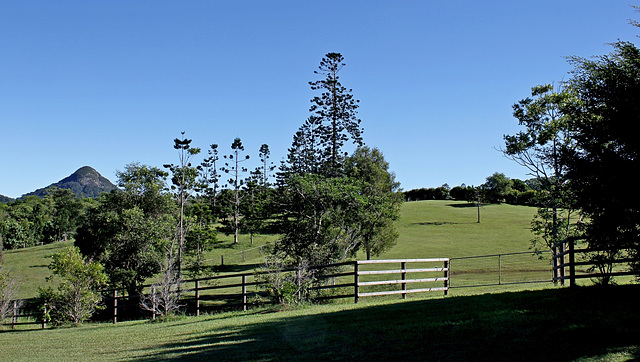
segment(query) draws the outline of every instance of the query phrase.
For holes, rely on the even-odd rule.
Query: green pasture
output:
[[[640,285],[626,286],[565,288],[405,301],[364,301],[358,304],[324,305],[281,311],[258,309],[243,313],[236,312],[194,317],[180,317],[164,322],[133,321],[116,324],[91,323],[76,327],[23,331],[0,331],[0,352],[5,361],[38,360],[227,360],[250,361],[293,360],[409,360],[413,361],[448,360],[612,361],[637,360],[640,356],[640,314],[637,309]]]

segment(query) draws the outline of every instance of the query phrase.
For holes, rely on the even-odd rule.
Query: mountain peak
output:
[[[79,197],[95,197],[104,192],[109,192],[117,188],[116,186],[90,166],[83,166],[67,177],[55,183],[25,195],[35,195],[41,197],[45,195],[48,189],[55,187],[62,189],[68,189]]]

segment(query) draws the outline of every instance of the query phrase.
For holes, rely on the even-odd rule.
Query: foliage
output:
[[[395,175],[389,172],[389,165],[379,149],[365,146],[358,148],[345,162],[345,173],[351,178],[362,181],[361,194],[364,198],[364,204],[360,211],[357,222],[360,228],[361,247],[365,250],[368,260],[373,256],[379,255],[394,246],[398,235],[394,223],[399,217],[399,213],[402,200],[402,196],[399,191],[400,184],[395,180]]]
[[[504,202],[511,190],[511,180],[502,173],[497,172],[492,175],[486,178],[486,182],[483,186],[482,190],[484,191],[483,199],[491,203],[500,203]]]
[[[99,205],[89,211],[77,233],[76,244],[84,254],[104,264],[113,286],[126,288],[130,294],[137,294],[142,283],[159,271],[158,260],[163,260],[166,255],[175,252],[175,205],[170,194],[165,191],[164,181],[168,173],[156,168],[133,163],[126,166],[126,171],[118,172],[119,186],[123,189],[102,195]]]
[[[365,200],[361,192],[361,182],[350,177],[328,178],[318,175],[293,175],[288,178],[288,183],[285,188],[281,189],[279,203],[281,210],[279,225],[283,237],[277,244],[274,251],[287,264],[295,265],[305,262],[311,265],[320,265],[338,261],[353,255],[360,245],[361,227],[358,223],[360,212],[365,206]]]
[[[555,92],[551,84],[537,86],[532,88],[532,98],[523,99],[513,106],[513,115],[524,129],[517,134],[504,136],[506,148],[502,152],[508,157],[529,170],[538,182],[539,190],[537,200],[539,207],[538,213],[532,223],[532,229],[538,236],[532,240],[535,249],[541,244],[548,248],[576,233],[573,217],[576,213],[575,200],[569,188],[569,181],[567,176],[569,156],[575,152],[576,144],[573,123],[574,117],[571,110],[577,100],[575,96],[567,87]]]
[[[101,295],[98,289],[106,284],[107,277],[101,264],[95,261],[85,260],[77,247],[69,247],[53,255],[49,268],[57,276],[62,280],[55,292],[50,289],[41,291],[41,296],[55,313],[51,315],[60,318],[56,322],[69,322],[77,324],[89,318],[101,300]]]
[[[590,247],[609,251],[612,256],[620,252],[627,252],[640,257],[640,194],[627,191],[623,185],[634,179],[636,172],[640,167],[640,142],[637,136],[636,125],[640,123],[640,50],[629,42],[618,42],[613,45],[614,50],[611,54],[592,59],[572,58],[572,63],[575,67],[569,86],[578,99],[572,112],[575,118],[576,142],[579,150],[572,155],[569,175],[572,189],[576,195],[578,206],[582,208],[589,221],[585,228]],[[640,270],[636,263],[636,270]]]
[[[354,99],[350,89],[348,90],[340,83],[338,73],[345,66],[343,56],[339,53],[328,53],[321,61],[318,69],[314,73],[325,77],[316,81],[309,82],[312,90],[322,91],[321,96],[316,96],[311,100],[312,104],[309,111],[314,113],[311,119],[315,128],[309,131],[313,137],[314,143],[317,142],[320,147],[320,152],[311,152],[320,159],[314,160],[313,164],[317,165],[320,173],[329,176],[339,176],[341,172],[342,161],[346,154],[341,152],[344,143],[350,140],[359,146],[363,145],[360,124],[361,120],[356,117],[359,100]]]

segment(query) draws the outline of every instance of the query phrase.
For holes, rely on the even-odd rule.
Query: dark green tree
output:
[[[321,95],[315,97],[311,100],[312,104],[309,111],[313,113],[319,123],[317,136],[319,143],[322,148],[321,159],[321,166],[324,174],[332,177],[342,175],[343,158],[347,155],[341,150],[345,142],[350,140],[358,146],[363,145],[362,136],[361,120],[356,116],[359,101],[353,98],[352,90],[346,88],[340,83],[338,73],[345,66],[343,56],[339,53],[329,53],[321,60],[318,70],[313,73],[323,76],[325,78],[315,81],[309,82],[311,89],[321,91]]]
[[[511,189],[511,180],[502,173],[497,172],[490,176],[486,178],[486,183],[482,186],[484,186],[484,198],[488,201],[492,203],[502,203],[505,199]]]
[[[595,59],[573,58],[572,63],[575,67],[569,86],[578,99],[572,112],[575,122],[577,150],[573,155],[569,173],[572,188],[576,194],[578,203],[587,217],[586,232],[590,247],[604,251],[599,255],[601,268],[609,268],[609,261],[626,252],[638,257],[640,246],[640,193],[628,193],[624,185],[635,178],[636,170],[640,169],[640,141],[637,135],[637,126],[640,122],[640,50],[629,42],[616,42],[612,53]],[[635,270],[640,272],[640,267],[635,263]]]
[[[400,184],[395,180],[395,175],[389,171],[389,166],[380,149],[364,146],[358,148],[351,156],[346,159],[345,166],[346,175],[362,182],[361,193],[364,199],[362,208],[359,215],[360,239],[360,247],[364,249],[367,259],[370,260],[372,255],[376,256],[391,248],[397,241],[398,233],[393,222],[399,218],[400,208],[404,198],[399,191]]]
[[[154,167],[133,163],[126,166],[125,172],[117,172],[119,189],[101,196],[99,205],[89,210],[78,228],[75,243],[83,254],[103,264],[113,286],[126,288],[130,295],[138,294],[140,287],[146,279],[159,272],[160,265],[167,255],[175,251],[176,204],[171,194],[166,189],[165,181],[168,175],[165,171]]]

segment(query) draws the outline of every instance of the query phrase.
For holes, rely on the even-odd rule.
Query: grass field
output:
[[[637,360],[640,356],[640,315],[637,303],[640,292],[638,284],[605,288],[587,287],[502,293],[423,300],[315,306],[289,311],[275,312],[261,309],[243,313],[226,313],[197,317],[182,317],[169,322],[152,323],[145,321],[126,322],[115,325],[104,323],[86,324],[82,326],[20,332],[0,332],[0,352],[4,361],[30,360],[227,360],[250,361],[293,360],[366,360],[375,361],[398,360],[493,360],[561,361],[576,360]]]
[[[637,309],[640,285],[629,285],[608,287],[553,288],[552,283],[452,289],[448,298],[441,294],[411,295],[406,302],[396,298],[366,298],[356,305],[351,302],[311,306],[285,311],[258,309],[196,317],[187,316],[160,323],[141,321],[117,323],[88,323],[81,326],[40,330],[30,326],[19,327],[17,331],[0,331],[0,354],[3,360],[169,360],[173,359],[270,360],[332,360],[341,359],[370,360],[626,360],[640,359],[640,314]],[[397,245],[380,257],[385,259],[408,258],[461,257],[527,251],[532,236],[528,228],[535,208],[504,205],[488,205],[481,208],[481,222],[477,224],[477,210],[466,203],[446,201],[423,201],[404,204],[398,226],[400,237]],[[23,297],[33,296],[50,271],[46,268],[50,257],[66,243],[5,252],[5,267],[21,280]],[[251,247],[245,234],[238,245],[233,245],[230,238],[221,235],[221,246],[207,255],[212,264],[218,265],[221,257]],[[528,255],[518,268],[537,269],[540,261]],[[260,263],[260,256],[254,253],[246,261],[247,268]],[[275,236],[261,236],[255,241],[256,246],[272,241]],[[494,279],[496,274],[485,265],[475,266],[488,269],[484,274]],[[230,266],[229,270],[243,270],[243,266]]]

